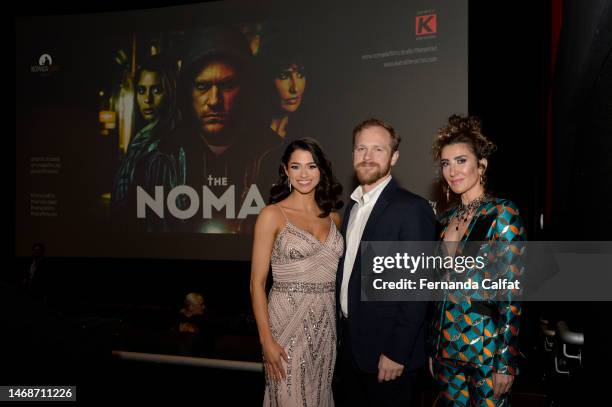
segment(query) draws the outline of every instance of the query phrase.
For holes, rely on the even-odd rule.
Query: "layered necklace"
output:
[[[468,219],[471,217],[480,206],[489,199],[488,195],[484,194],[479,197],[466,204],[461,203],[458,207],[454,215],[458,220],[456,228],[457,232],[461,223],[467,223]]]

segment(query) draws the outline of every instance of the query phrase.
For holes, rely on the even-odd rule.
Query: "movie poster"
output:
[[[45,242],[50,256],[222,259],[249,260],[255,217],[268,202],[270,187],[281,180],[281,156],[287,144],[300,137],[313,137],[321,143],[344,190],[345,202],[356,185],[352,175],[352,128],[361,121],[374,116],[391,123],[402,137],[400,160],[393,173],[403,186],[427,198],[435,200],[435,175],[430,152],[433,135],[451,113],[467,113],[467,2],[383,0],[322,2],[300,1],[230,1],[117,13],[17,19],[16,93],[17,105],[16,197],[17,255],[27,255],[32,242]]]

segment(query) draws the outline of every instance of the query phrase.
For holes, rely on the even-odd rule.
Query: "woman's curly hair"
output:
[[[315,189],[315,201],[323,212],[318,216],[323,218],[328,216],[331,212],[342,208],[343,202],[339,199],[342,192],[342,186],[337,181],[332,172],[332,167],[331,163],[327,158],[318,142],[311,138],[301,138],[291,142],[286,148],[283,154],[279,168],[279,177],[277,182],[271,187],[269,203],[272,204],[279,202],[286,198],[291,192],[289,188],[289,181],[285,171],[288,165],[290,157],[295,150],[302,150],[310,152],[320,172],[320,180]]]
[[[479,118],[474,116],[466,116],[452,115],[448,120],[448,124],[444,127],[439,129],[435,140],[432,147],[432,153],[434,161],[440,161],[442,149],[448,145],[460,143],[465,143],[475,155],[478,160],[489,157],[496,149],[496,145],[481,133],[481,122]]]

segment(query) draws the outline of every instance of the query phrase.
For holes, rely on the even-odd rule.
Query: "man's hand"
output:
[[[397,363],[392,360],[388,358],[382,353],[380,356],[378,367],[378,382],[389,381],[394,380],[402,374],[404,369],[404,365]]]

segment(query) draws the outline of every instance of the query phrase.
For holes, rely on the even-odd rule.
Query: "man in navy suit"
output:
[[[359,185],[352,194],[343,219],[342,232],[345,239],[345,253],[338,266],[336,287],[339,347],[337,370],[338,377],[337,396],[338,404],[350,406],[407,406],[411,402],[416,372],[426,361],[424,340],[427,303],[419,302],[361,302],[361,260],[360,241],[435,241],[435,219],[432,209],[426,200],[400,187],[391,175],[391,170],[399,158],[400,137],[390,125],[378,119],[369,119],[358,125],[353,131],[353,164]]]

